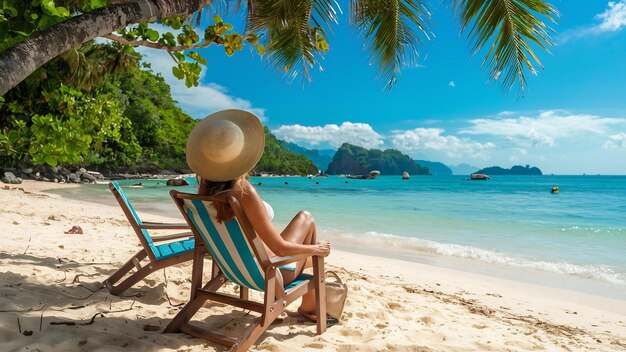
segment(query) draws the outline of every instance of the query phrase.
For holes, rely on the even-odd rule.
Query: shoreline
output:
[[[554,262],[531,262],[522,257],[513,257],[508,253],[491,252],[477,247],[465,247],[470,255],[480,250],[492,256],[503,255],[505,259],[517,259],[523,261],[506,264],[459,255],[450,255],[437,252],[439,247],[446,247],[448,244],[410,238],[395,235],[370,233],[352,233],[324,227],[320,224],[319,231],[321,238],[329,239],[335,249],[340,249],[347,252],[366,255],[377,258],[395,258],[410,263],[424,264],[513,281],[554,288],[566,288],[572,291],[620,300],[626,303],[626,287],[621,284],[593,276],[584,275],[589,268],[579,267],[575,264]],[[117,205],[107,188],[94,193],[94,185],[81,185],[90,188],[85,197],[79,195],[78,189],[71,194],[64,192],[63,196],[69,199],[78,199],[96,204]],[[168,216],[179,213],[172,203],[170,207],[151,202],[135,204],[136,210],[156,216]],[[550,264],[550,268],[542,269],[528,267],[529,264],[541,264],[544,263]],[[55,196],[54,190],[68,188],[62,185],[50,189]],[[287,226],[286,222],[274,222],[277,227]],[[581,274],[558,271],[565,269]],[[77,189],[75,184],[72,188]]]
[[[343,321],[320,336],[313,335],[314,327],[291,312],[259,339],[255,350],[346,350],[360,347],[366,350],[462,350],[525,350],[539,348],[551,350],[592,350],[613,351],[626,350],[626,307],[622,301],[565,290],[523,283],[429,265],[334,250],[326,261],[328,269],[337,271],[350,287]],[[170,304],[184,303],[188,297],[189,265],[183,264],[166,269],[167,277],[156,272],[128,292],[143,294],[135,298],[116,298],[102,290],[91,294],[84,287],[93,288],[138,249],[138,242],[119,207],[68,199],[40,192],[45,189],[24,184],[0,191],[0,199],[15,206],[15,211],[2,213],[0,222],[8,235],[0,253],[0,263],[4,269],[0,281],[4,294],[0,299],[0,342],[10,350],[18,350],[26,347],[53,350],[97,349],[93,343],[100,342],[106,350],[123,350],[124,343],[130,350],[195,351],[215,349],[215,345],[179,334],[163,334],[144,330],[146,323],[162,329],[178,310]],[[49,326],[50,321],[86,322],[99,311],[109,312],[89,326]],[[85,235],[67,235],[62,233],[75,224],[85,229]],[[23,328],[34,331],[32,336],[20,335],[15,324],[18,317]],[[146,221],[169,220],[164,217],[139,212]],[[221,307],[217,311],[227,315],[228,309]],[[42,330],[38,331],[40,317],[43,322]],[[288,309],[295,311],[296,303]],[[214,310],[207,310],[205,318]]]

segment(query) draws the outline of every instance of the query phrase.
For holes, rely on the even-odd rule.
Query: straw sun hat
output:
[[[256,165],[264,151],[264,129],[259,119],[254,114],[241,110],[231,109],[217,112],[210,115],[198,122],[189,135],[186,147],[186,156],[189,167],[199,176],[210,181],[227,181],[232,180],[248,172]]]

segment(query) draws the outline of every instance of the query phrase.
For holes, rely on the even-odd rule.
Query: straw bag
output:
[[[334,271],[328,271],[324,274],[326,278],[325,282],[326,304],[326,311],[327,315],[335,319],[340,320],[347,296],[347,286]],[[330,276],[334,278],[334,280],[329,280]]]

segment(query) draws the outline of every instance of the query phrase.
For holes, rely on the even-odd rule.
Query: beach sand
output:
[[[224,351],[220,346],[182,334],[162,334],[163,329],[189,297],[190,263],[171,267],[153,274],[120,297],[113,296],[99,286],[101,282],[139,249],[138,241],[119,208],[65,199],[39,192],[46,188],[66,186],[34,182],[27,182],[18,186],[0,186],[0,199],[4,209],[0,215],[0,351]],[[327,269],[336,271],[350,287],[342,321],[319,336],[315,335],[315,326],[295,313],[297,302],[290,306],[287,314],[277,320],[257,342],[252,350],[267,351],[524,351],[535,350],[560,351],[626,351],[626,302],[596,296],[527,284],[403,261],[333,251],[326,261]],[[207,326],[223,326],[224,332],[236,336],[254,316],[244,311],[224,305],[207,305],[196,316]],[[145,214],[141,218],[152,221],[182,221]],[[74,225],[80,226],[85,234],[64,234]],[[230,285],[225,289],[234,292],[234,286]]]

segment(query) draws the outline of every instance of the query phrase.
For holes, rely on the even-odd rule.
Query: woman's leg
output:
[[[281,234],[284,239],[291,242],[306,244],[316,244],[316,228],[314,220],[311,214],[306,211],[301,211],[294,217]],[[294,271],[286,270],[280,270],[283,277],[284,285],[293,282],[297,276],[301,274],[304,269],[312,265],[312,261],[310,257],[308,259],[297,262],[296,267]],[[315,314],[315,295],[313,290],[303,296],[301,305],[297,310],[310,316]]]
[[[300,211],[285,228],[281,234],[281,237],[287,241],[294,243],[307,244],[316,244],[316,228],[314,220],[311,214],[306,211]],[[285,285],[294,281],[296,277],[300,275],[306,266],[308,260],[302,260],[296,263],[296,267],[294,271],[288,270],[281,270],[281,274],[283,275],[283,280]]]

